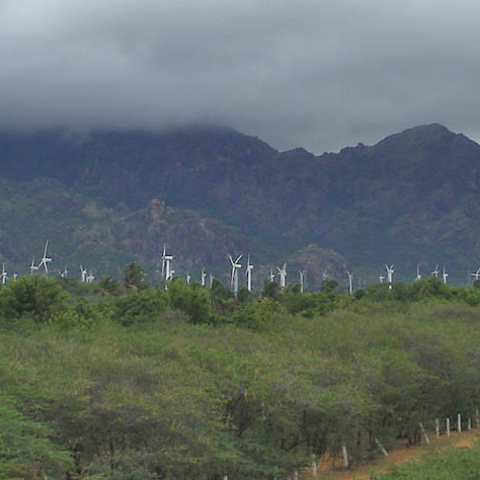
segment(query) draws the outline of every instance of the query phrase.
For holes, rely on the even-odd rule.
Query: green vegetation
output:
[[[469,480],[475,480],[480,478],[480,447],[477,442],[473,448],[437,448],[433,451],[422,456],[420,461],[411,462],[398,466],[393,467],[389,473],[375,476],[374,480],[450,480],[454,479]]]
[[[322,293],[300,295],[295,285],[283,292],[268,282],[261,293],[244,293],[236,300],[220,282],[214,282],[212,290],[174,280],[165,288],[153,288],[144,281],[139,265],[128,265],[122,284],[108,277],[88,285],[67,279],[47,280],[40,276],[23,276],[0,287],[0,478],[67,478],[72,480],[129,479],[219,479],[227,473],[230,479],[278,479],[309,463],[312,454],[337,453],[344,441],[356,462],[376,456],[375,437],[388,449],[396,438],[413,444],[420,441],[419,420],[431,429],[435,417],[453,417],[458,412],[473,415],[480,394],[480,289],[453,288],[431,279],[408,285],[395,284],[392,292],[384,285],[374,285],[351,298],[331,285]]]

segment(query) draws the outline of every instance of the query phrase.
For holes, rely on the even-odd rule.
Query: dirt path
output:
[[[331,470],[332,462],[327,460],[318,466],[318,479],[327,480],[367,480],[371,478],[371,472],[381,473],[387,471],[390,466],[403,463],[410,460],[417,458],[427,451],[432,446],[423,445],[415,447],[401,448],[389,452],[389,457],[382,457],[373,463],[368,464],[349,471]],[[433,436],[430,439],[433,445],[445,447],[464,447],[471,448],[475,440],[480,433],[480,429],[471,429],[473,430],[462,432],[452,432],[450,437],[444,436],[439,437]],[[300,477],[303,480],[309,480],[314,478],[309,471]],[[337,462],[339,466],[341,462]]]

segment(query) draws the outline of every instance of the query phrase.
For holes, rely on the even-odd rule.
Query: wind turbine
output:
[[[287,267],[287,263],[284,263],[282,267],[282,268],[277,267],[278,272],[280,277],[280,287],[285,289],[286,285]]]
[[[349,283],[349,293],[352,297],[353,293],[353,280],[354,276],[352,272],[347,271],[346,274],[347,272]]]
[[[92,270],[90,270],[86,278],[86,283],[92,283],[94,281],[95,277]]]
[[[33,272],[39,269],[39,266],[35,266],[35,259],[36,258],[32,257],[32,261],[30,267],[30,274],[31,274],[35,273]]]
[[[187,270],[186,277],[186,283],[188,286],[191,282],[191,276]]]
[[[250,263],[250,254],[249,252],[247,259],[247,263],[246,268],[245,275],[247,278],[247,289],[250,293],[252,290],[252,271],[254,267],[254,265]]]
[[[469,274],[475,279],[474,282],[479,280],[480,278],[480,268],[474,273]]]
[[[385,276],[380,273],[379,277],[379,281],[382,285],[383,284],[385,280]]]
[[[415,281],[417,281],[421,280],[422,276],[420,273],[420,265],[417,265],[417,271],[415,279]]]
[[[173,255],[167,255],[166,252],[166,245],[164,244],[163,252],[162,257],[162,277],[165,281],[166,282],[170,281],[173,277],[173,273],[171,272],[171,268],[170,263],[173,259]]]
[[[299,270],[300,280],[300,293],[304,294],[305,282],[306,275],[305,271]]]
[[[435,267],[434,271],[431,272],[431,275],[437,278],[438,278],[439,274],[440,273],[438,269],[439,265],[437,264]]]
[[[18,276],[17,272],[14,272],[13,276],[13,280],[15,280],[19,277]]]
[[[270,270],[269,279],[270,283],[273,283],[275,280],[275,276],[273,272],[273,271],[272,267]]]
[[[445,265],[443,268],[442,279],[443,283],[446,284],[447,284],[448,273],[446,271]]]
[[[215,277],[211,272],[209,275],[209,287],[211,290],[213,286],[213,282]]]
[[[60,277],[63,278],[67,278],[68,276],[68,270],[66,266],[62,272],[60,272]]]
[[[2,285],[5,285],[8,279],[8,277],[5,268],[5,263],[3,263],[2,268],[2,272],[0,276]]]
[[[82,265],[80,265],[81,275],[81,281],[82,283],[86,283],[87,276],[88,272],[88,269],[83,269]]]
[[[394,265],[393,263],[389,268],[387,264],[386,267],[387,273],[387,277],[389,285],[389,289],[392,289],[393,278],[394,268],[393,269]]]
[[[45,271],[48,275],[48,263],[52,262],[53,259],[50,256],[49,258],[47,253],[48,249],[48,245],[49,241],[47,239],[45,246],[44,253],[38,266],[39,269],[43,265],[45,269]]]
[[[206,279],[207,275],[204,268],[202,268],[201,275],[201,286],[204,287],[206,286]]]
[[[243,256],[243,254],[240,254],[235,261],[233,259],[231,255],[229,257],[232,268],[231,279],[231,286],[233,289],[235,297],[237,297],[238,293],[238,271],[241,267],[242,265],[238,263]]]

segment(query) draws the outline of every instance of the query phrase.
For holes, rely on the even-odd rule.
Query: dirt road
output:
[[[332,463],[331,460],[318,465],[318,479],[327,480],[367,480],[371,478],[371,472],[379,473],[387,471],[389,466],[402,463],[417,458],[428,451],[431,446],[423,445],[417,447],[401,448],[389,452],[389,457],[381,457],[376,462],[361,466],[355,469],[347,471],[342,471],[339,469],[331,470]],[[439,437],[433,436],[430,438],[432,445],[435,445],[447,448],[458,447],[472,447],[475,440],[480,434],[480,429],[473,429],[465,432],[452,432],[450,437],[444,436]],[[309,471],[303,473],[300,478],[303,480],[310,480],[314,478]],[[340,460],[337,465],[341,465]]]

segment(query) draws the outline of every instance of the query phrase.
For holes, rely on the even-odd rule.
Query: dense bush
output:
[[[112,294],[70,285],[65,294],[62,281],[25,276],[0,288],[0,304],[4,326],[14,318],[17,326],[25,319],[26,328],[4,328],[0,340],[0,408],[3,413],[0,435],[0,477],[25,478],[27,468],[33,478],[59,478],[62,470],[75,480],[167,478],[213,480],[228,474],[229,479],[278,479],[310,461],[312,454],[337,453],[344,441],[352,457],[358,461],[376,455],[375,437],[388,448],[399,439],[411,444],[419,441],[419,422],[432,429],[435,417],[473,416],[480,396],[480,311],[477,306],[477,289],[460,289],[427,280],[413,285],[371,286],[356,298],[337,291],[301,294],[294,287],[284,291],[267,284],[265,291],[235,299],[219,281],[211,291],[196,284],[186,285],[178,280],[168,283],[168,289],[130,288],[122,293],[109,279]],[[10,441],[14,448],[5,453]]]
[[[0,314],[7,322],[12,319],[18,319],[24,317],[28,317],[37,321],[47,321],[53,318],[54,315],[66,308],[66,296],[59,284],[56,280],[48,279],[36,275],[31,276],[23,276],[14,281],[9,282],[0,289]]]

